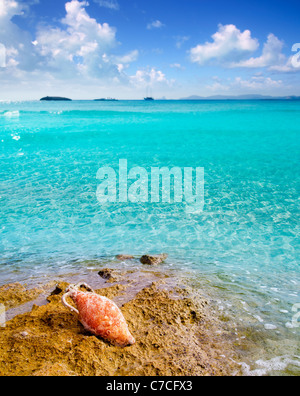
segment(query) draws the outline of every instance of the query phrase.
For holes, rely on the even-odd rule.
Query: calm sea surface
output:
[[[144,102],[140,101],[100,102],[75,101],[71,102],[1,102],[0,108],[0,284],[78,271],[120,253],[140,255],[147,253],[169,253],[165,267],[180,273],[188,273],[195,283],[215,290],[217,306],[227,314],[240,310],[239,318],[252,329],[260,329],[268,360],[257,359],[243,369],[254,374],[265,374],[270,368],[280,372],[295,371],[300,365],[298,312],[300,312],[299,235],[300,147],[300,102],[272,101],[197,102],[171,101]],[[205,171],[205,205],[203,211],[188,209],[185,203],[170,204],[160,203],[113,203],[102,205],[97,201],[96,193],[99,182],[96,177],[99,168],[105,166],[113,167],[117,172],[120,159],[126,159],[130,168],[140,166],[150,172],[151,167],[203,167]]]

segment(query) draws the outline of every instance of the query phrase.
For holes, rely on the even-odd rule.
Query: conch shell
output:
[[[68,308],[79,315],[79,321],[83,324],[84,328],[93,334],[100,337],[114,345],[124,347],[135,344],[135,340],[129,331],[126,321],[122,313],[115,303],[107,298],[96,294],[91,287],[84,283],[81,283],[77,285],[70,285],[66,291],[62,298],[62,303]],[[71,297],[78,309],[68,304],[66,298]],[[90,292],[84,292],[79,290],[83,286]]]

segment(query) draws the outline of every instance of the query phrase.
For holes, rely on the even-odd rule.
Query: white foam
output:
[[[245,376],[264,376],[269,373],[278,371],[281,372],[285,370],[289,365],[293,366],[300,367],[300,356],[292,356],[294,357],[286,356],[276,357],[272,359],[265,361],[261,359],[255,362],[258,367],[253,370],[251,370],[250,366],[244,362],[239,364],[242,366],[242,371]]]
[[[242,301],[240,301],[242,305],[244,310],[247,312],[249,312],[249,310],[248,306],[246,302],[241,300]]]
[[[259,315],[253,315],[253,317],[259,321],[261,323],[265,322],[264,321]]]
[[[293,329],[299,328],[299,322],[296,322],[295,324],[294,320],[291,324],[291,322],[287,322],[285,325],[286,328]]]
[[[7,111],[9,112],[5,112],[3,115],[4,117],[9,118],[19,118],[20,114],[19,111]]]
[[[272,324],[265,324],[265,326],[264,326],[266,330],[273,330],[277,329],[277,326],[276,326]]]
[[[287,322],[285,326],[286,326],[286,328],[292,329],[296,327],[296,325],[295,327],[292,323],[288,322]]]

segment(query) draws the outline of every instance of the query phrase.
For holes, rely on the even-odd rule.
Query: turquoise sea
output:
[[[0,108],[0,284],[59,275],[76,271],[120,254],[169,253],[169,258],[163,267],[179,274],[187,274],[192,281],[212,294],[219,311],[234,318],[237,331],[243,324],[260,351],[242,365],[246,373],[254,374],[285,373],[299,373],[300,361],[299,340],[300,284],[299,259],[300,126],[300,102],[286,101],[130,101],[108,102],[74,101],[70,102],[1,102]],[[96,193],[99,182],[96,177],[99,167],[108,166],[118,170],[119,159],[127,159],[129,168],[140,166],[150,171],[151,167],[203,167],[205,171],[205,203],[203,211],[187,210],[185,203],[110,203],[102,205],[97,201]]]

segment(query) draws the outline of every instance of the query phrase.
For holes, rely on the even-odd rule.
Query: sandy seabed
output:
[[[158,271],[144,271],[140,269],[133,271],[102,269],[101,278],[97,272],[93,272],[94,284],[97,293],[115,301],[120,308],[136,341],[134,345],[124,348],[113,346],[103,340],[88,333],[79,322],[77,316],[62,305],[61,298],[69,283],[73,283],[80,280],[72,277],[55,282],[51,282],[42,287],[28,288],[18,283],[2,286],[0,290],[0,303],[5,305],[8,317],[12,317],[0,331],[0,376],[227,376],[240,374],[233,345],[236,336],[227,323],[216,315],[210,302],[200,296],[198,292],[187,286],[179,285],[177,280]],[[92,281],[81,277],[81,282]]]

